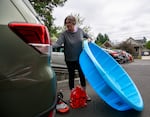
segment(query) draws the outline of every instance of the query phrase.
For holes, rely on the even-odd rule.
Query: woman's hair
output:
[[[66,25],[66,20],[69,20],[71,24],[72,23],[74,26],[76,23],[76,18],[74,16],[70,15],[66,17],[64,21],[64,25]]]

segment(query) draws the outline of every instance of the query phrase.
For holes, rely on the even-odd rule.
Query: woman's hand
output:
[[[88,38],[87,41],[90,42],[94,39]]]

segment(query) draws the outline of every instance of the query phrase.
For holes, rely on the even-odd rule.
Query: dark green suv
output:
[[[55,115],[56,93],[56,81],[55,74],[50,65],[51,51],[51,42],[48,31],[46,26],[42,24],[40,17],[36,13],[28,0],[0,0],[0,117],[42,117],[40,116],[47,117],[45,116],[52,117]]]

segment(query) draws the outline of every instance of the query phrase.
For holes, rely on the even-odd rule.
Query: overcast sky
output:
[[[98,33],[107,34],[112,42],[119,42],[125,40],[130,37],[132,37],[136,39],[141,39],[145,36],[149,41],[150,39],[150,0],[79,0],[81,1],[75,0],[67,0],[67,1],[63,7],[58,7],[54,9],[53,14],[56,19],[54,23],[58,26],[63,26],[64,20],[67,15],[72,14],[80,14],[81,17],[84,18],[84,25],[90,26],[91,28],[91,33],[96,37]]]

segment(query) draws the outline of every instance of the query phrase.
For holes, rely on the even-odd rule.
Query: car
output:
[[[52,51],[52,55],[51,59],[52,57],[51,62],[52,64],[50,65],[54,68],[58,68],[62,69],[62,70],[67,68],[64,57],[64,48],[62,45],[61,47],[55,48],[54,47]],[[123,63],[123,59],[124,59],[119,53],[115,51],[110,49],[102,48],[102,49],[112,56],[118,63]]]
[[[133,56],[129,53],[124,50],[115,49],[114,51],[116,51],[119,55],[123,57],[122,63],[124,63],[133,62],[134,60]]]
[[[0,22],[0,117],[55,117],[55,108],[57,100],[57,83],[56,76],[54,71],[51,67],[50,58],[51,60],[51,41],[47,27],[43,23],[39,16],[34,9],[28,0],[0,0],[0,17],[1,15]]]
[[[68,79],[68,71],[67,66],[65,61],[64,52],[64,46],[60,46],[62,47],[54,48],[52,49],[51,64],[52,67],[55,71],[57,77],[58,75],[57,80],[59,81],[63,79],[64,81],[64,79]],[[75,77],[78,78],[79,76],[78,72],[79,71],[75,70]]]
[[[55,67],[60,68],[66,69],[67,67],[65,62],[64,53],[64,48],[62,45],[61,47],[55,48],[52,49],[52,53],[51,62],[52,63],[51,66],[57,68]]]
[[[146,51],[145,50],[142,54],[144,55],[142,56],[149,56],[150,54],[150,52]]]
[[[127,51],[126,55],[128,59],[128,62],[133,62],[134,61],[134,57],[129,53]]]
[[[105,51],[110,55],[119,63],[123,63],[122,60],[123,62],[123,57],[117,52],[113,50],[104,48],[101,48]]]

